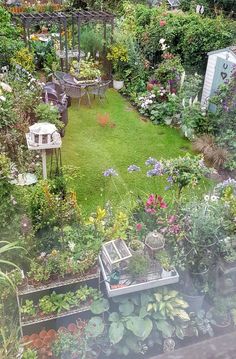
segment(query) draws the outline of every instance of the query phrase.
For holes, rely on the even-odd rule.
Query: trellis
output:
[[[78,10],[80,11],[66,12],[59,12],[37,13],[26,13],[14,14],[12,17],[13,22],[20,23],[23,27],[24,35],[24,39],[26,46],[30,48],[30,29],[34,26],[39,24],[42,22],[46,22],[52,24],[58,23],[59,29],[60,51],[65,51],[65,70],[68,71],[69,67],[68,50],[68,24],[71,23],[72,29],[72,49],[75,45],[75,34],[77,28],[78,48],[78,61],[81,56],[81,28],[82,24],[90,23],[99,22],[103,23],[103,35],[104,43],[103,52],[105,55],[107,40],[107,25],[111,27],[110,36],[111,43],[113,39],[114,25],[114,20],[115,16],[109,12],[103,11],[96,11]],[[64,65],[62,60],[61,64],[62,72],[64,69]],[[63,32],[64,34],[64,44],[65,50],[63,48]]]

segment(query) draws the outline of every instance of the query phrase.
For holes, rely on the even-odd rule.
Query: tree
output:
[[[10,61],[10,60],[19,49],[24,46],[23,42],[19,41],[18,34],[19,36],[18,31],[15,26],[11,23],[11,15],[2,7],[0,7],[0,67],[7,65],[9,65]]]

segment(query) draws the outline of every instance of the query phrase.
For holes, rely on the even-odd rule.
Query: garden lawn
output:
[[[168,184],[165,177],[148,178],[146,173],[149,167],[145,166],[145,162],[149,156],[159,159],[168,159],[179,156],[184,156],[186,152],[191,152],[191,144],[179,134],[178,130],[165,126],[157,126],[142,118],[119,93],[112,89],[108,91],[107,98],[103,103],[93,100],[91,108],[83,104],[79,107],[78,102],[74,100],[69,110],[69,122],[66,129],[66,134],[63,140],[62,157],[63,165],[71,165],[79,167],[80,175],[75,184],[79,204],[85,214],[95,210],[97,206],[103,206],[108,199],[116,207],[127,208],[139,194],[143,198],[151,193],[157,193],[162,195],[170,201],[173,195],[173,191],[166,191],[165,188]],[[103,127],[98,123],[98,116],[106,113],[110,115],[110,121],[115,125]],[[102,173],[112,166],[118,173],[118,177],[105,178]],[[141,172],[128,173],[127,168],[131,163],[141,167]],[[206,180],[197,191],[205,190]],[[193,194],[191,189],[191,197]]]

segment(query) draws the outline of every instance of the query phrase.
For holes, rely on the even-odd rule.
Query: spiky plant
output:
[[[20,269],[17,265],[12,262],[5,259],[4,258],[4,257],[7,253],[11,251],[20,249],[24,250],[24,248],[20,246],[17,245],[17,242],[0,241],[0,280],[6,281],[11,284],[14,288],[14,285],[12,281],[7,274],[5,267],[12,267],[16,268],[20,270]]]
[[[205,156],[205,153],[213,148],[215,144],[214,139],[215,138],[211,135],[205,134],[195,139],[193,143],[193,148],[195,151],[203,153]]]

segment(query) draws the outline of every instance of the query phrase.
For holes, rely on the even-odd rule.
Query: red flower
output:
[[[166,21],[164,20],[160,20],[159,25],[162,27],[166,25]]]
[[[136,224],[136,229],[137,231],[141,231],[142,229],[142,225],[143,224],[140,223]]]
[[[167,208],[167,204],[166,204],[161,196],[157,196],[159,197],[157,198],[160,206],[160,208]]]

